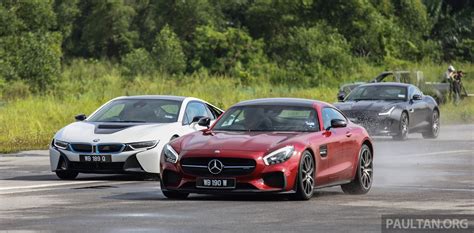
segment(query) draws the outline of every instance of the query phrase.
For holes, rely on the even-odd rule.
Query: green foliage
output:
[[[67,63],[76,58],[105,59],[115,64],[123,64],[121,70],[126,78],[161,72],[165,72],[176,78],[183,74],[220,74],[238,79],[247,84],[269,78],[275,83],[299,85],[318,85],[333,86],[338,84],[341,77],[348,77],[361,64],[403,67],[412,62],[429,61],[472,61],[474,32],[472,21],[474,14],[473,6],[469,0],[447,0],[443,1],[411,0],[242,0],[235,1],[211,0],[174,1],[170,0],[2,0],[0,6],[0,78],[6,82],[23,80],[30,85],[33,92],[45,93],[58,77],[60,62]]]
[[[81,12],[78,5],[79,0],[54,0],[54,10],[56,14],[56,19],[57,23],[55,29],[61,33],[63,38],[63,50],[64,54],[68,55],[70,51],[74,49],[74,45],[73,40],[71,37],[72,31],[73,33],[74,24]]]
[[[229,75],[233,73],[247,72],[251,72],[251,67],[256,67],[255,64],[260,62],[264,62],[265,58],[263,52],[263,43],[259,40],[253,40],[245,31],[234,28],[228,28],[222,32],[216,30],[212,27],[207,26],[203,26],[196,29],[195,37],[192,44],[193,49],[193,56],[191,59],[190,64],[193,70],[207,69],[212,73],[225,74]]]
[[[186,58],[183,51],[180,41],[175,33],[171,29],[167,24],[160,32],[156,37],[153,45],[152,52],[153,57],[157,63],[157,67],[162,71],[172,74],[181,73],[185,71],[186,67]]]
[[[340,80],[334,79],[328,80],[327,77],[337,77],[342,75],[343,73],[350,72],[353,66],[349,43],[345,39],[344,37],[335,30],[324,24],[318,24],[310,28],[298,27],[290,29],[289,33],[280,35],[272,43],[273,58],[277,61],[280,66],[289,71],[289,79],[298,85],[309,85],[307,84],[317,85],[324,82],[327,85],[335,85]],[[285,82],[285,78],[281,80],[278,76],[276,82]]]
[[[85,52],[86,56],[99,57],[118,58],[132,50],[134,44],[138,37],[138,33],[130,28],[132,23],[133,18],[136,14],[135,10],[129,5],[125,4],[123,0],[106,0],[102,1],[93,1],[87,2],[88,6],[85,6],[89,14],[85,16],[83,23],[83,28],[79,29],[81,34],[80,38],[80,42],[75,42],[83,45],[83,52]]]
[[[60,71],[61,45],[61,36],[57,33],[22,33],[21,36],[8,36],[0,37],[0,67],[3,67],[0,71],[0,76],[4,77],[7,81],[19,80],[23,80],[32,86],[35,91],[44,91],[53,85]]]
[[[474,38],[474,26],[473,22],[474,14],[474,6],[471,1],[467,0],[459,1],[455,1],[451,0],[447,1],[431,1],[425,0],[424,2],[427,8],[432,28],[429,37],[439,43],[442,50],[442,57],[444,61],[458,60],[473,61],[473,57],[472,38]]]
[[[4,8],[7,12],[6,12],[9,17],[6,21],[14,24],[7,27],[7,30],[13,33],[24,32],[39,32],[46,31],[52,28],[56,25],[56,21],[55,14],[53,10],[53,0],[31,0],[27,1],[5,0],[0,3],[1,7],[0,8]]]
[[[123,73],[126,77],[131,78],[138,75],[151,74],[155,69],[156,64],[150,54],[146,50],[142,48],[138,48],[129,53],[125,55],[121,62],[122,66]]]
[[[10,100],[24,99],[31,96],[30,86],[23,81],[14,81],[9,83],[2,88],[2,99],[6,100]]]

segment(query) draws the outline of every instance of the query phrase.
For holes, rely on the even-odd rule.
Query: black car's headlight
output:
[[[154,140],[150,141],[146,141],[140,142],[129,143],[127,144],[131,149],[136,150],[146,149],[150,149],[154,148],[158,144],[159,140]]]
[[[294,146],[286,146],[284,147],[274,151],[263,157],[263,158],[265,165],[271,165],[281,163],[289,159],[294,153]]]
[[[53,141],[53,145],[58,148],[61,149],[67,150],[69,146],[69,143],[67,142],[55,139]]]
[[[377,114],[380,116],[388,116],[392,113],[395,108],[395,106],[392,106],[392,107],[383,111]]]
[[[172,163],[176,163],[178,160],[178,158],[179,154],[175,151],[173,147],[168,144],[166,144],[163,150],[163,154],[165,157],[165,161]]]

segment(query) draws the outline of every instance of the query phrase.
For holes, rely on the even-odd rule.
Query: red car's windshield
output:
[[[250,106],[244,106],[234,107],[225,112],[221,119],[217,122],[212,130],[235,131],[296,131],[309,132],[319,131],[319,125],[316,111],[312,108],[308,107],[282,106]]]

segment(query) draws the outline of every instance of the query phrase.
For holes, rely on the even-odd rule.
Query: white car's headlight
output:
[[[64,150],[68,149],[69,143],[67,142],[55,139],[54,139],[53,143],[55,147],[56,147],[60,149],[64,149]]]
[[[289,159],[294,153],[294,146],[286,146],[284,147],[274,151],[263,157],[263,158],[265,165],[271,165],[281,163]]]
[[[134,150],[149,149],[153,148],[158,144],[159,140],[154,140],[150,141],[147,141],[131,143],[128,144],[129,147]]]
[[[392,106],[391,108],[387,110],[377,114],[380,116],[389,116],[395,108],[395,106]]]
[[[166,161],[172,163],[176,163],[178,160],[178,156],[179,156],[177,152],[173,149],[173,147],[168,144],[166,145],[165,146],[163,152]]]

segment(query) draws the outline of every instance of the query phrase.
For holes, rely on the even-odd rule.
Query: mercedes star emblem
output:
[[[93,139],[93,142],[99,142],[101,140],[99,139]]]
[[[220,173],[223,170],[224,166],[221,161],[220,161],[216,159],[212,159],[208,164],[208,168],[209,172],[215,175]]]

